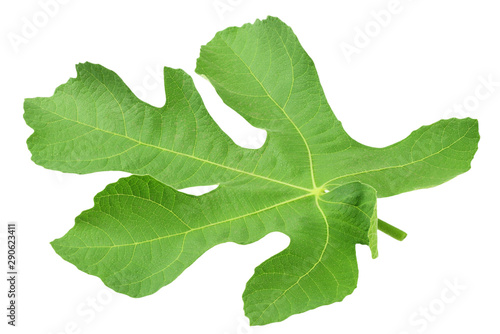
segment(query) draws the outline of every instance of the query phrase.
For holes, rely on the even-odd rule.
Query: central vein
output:
[[[241,62],[247,69],[252,76],[261,87],[270,100],[276,105],[288,120],[295,129],[300,136],[304,144],[307,151],[309,162],[312,184],[312,188],[316,190],[316,185],[311,151],[308,143],[298,126],[294,122],[287,113],[285,109],[290,99],[293,90],[295,79],[294,72],[294,68],[292,59],[284,42],[281,36],[278,34],[285,50],[290,61],[291,71],[292,72],[291,85],[287,99],[283,107],[273,98],[260,80],[256,76],[249,66],[246,63],[224,39],[222,39],[227,46]]]

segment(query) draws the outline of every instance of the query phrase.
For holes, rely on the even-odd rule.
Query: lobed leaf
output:
[[[80,174],[116,170],[135,174],[110,185],[95,197],[95,206],[78,216],[74,227],[63,237],[51,243],[57,253],[83,271],[101,278],[106,285],[119,292],[135,297],[150,295],[171,282],[208,249],[224,242],[249,244],[274,231],[285,233],[291,240],[289,247],[257,267],[244,292],[245,311],[254,326],[283,320],[292,315],[342,300],[356,288],[358,274],[355,244],[368,245],[376,258],[378,219],[376,213],[376,198],[439,185],[468,170],[477,148],[479,138],[477,121],[469,118],[443,120],[416,130],[400,142],[384,148],[375,148],[360,144],[348,135],[329,107],[313,62],[304,50],[291,29],[276,17],[219,32],[201,51],[195,71],[210,81],[223,101],[253,125],[266,130],[268,134],[265,145],[257,150],[240,148],[220,129],[210,116],[189,75],[180,69],[164,69],[166,104],[159,109],[138,99],[117,74],[99,65],[88,63],[77,65],[77,76],[58,88],[52,97],[26,99],[24,120],[35,130],[28,142],[33,161],[49,169]],[[216,190],[199,197],[182,194],[178,188],[219,184]],[[402,240],[407,234],[380,220],[380,229]]]

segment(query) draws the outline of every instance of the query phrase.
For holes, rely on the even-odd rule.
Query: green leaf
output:
[[[271,18],[220,32],[202,50],[195,70],[210,81],[223,101],[253,125],[266,130],[268,134],[264,147],[255,150],[238,147],[212,120],[189,76],[181,70],[164,68],[166,104],[158,109],[138,99],[115,73],[101,66],[88,63],[77,65],[77,77],[58,88],[51,98],[26,99],[24,120],[36,131],[27,141],[35,162],[47,168],[80,174],[116,170],[137,174],[110,185],[95,197],[95,206],[77,217],[75,226],[62,238],[51,243],[58,254],[85,272],[100,277],[106,285],[119,292],[135,297],[149,295],[171,282],[208,249],[224,242],[252,243],[275,231],[289,235],[291,242],[286,249],[258,266],[244,293],[245,311],[253,326],[284,320],[291,315],[342,300],[356,288],[358,274],[355,244],[369,245],[373,256],[377,257],[377,228],[401,241],[407,234],[376,217],[376,198],[439,185],[468,170],[479,140],[477,121],[472,119],[448,119],[418,129],[400,142],[384,148],[373,148],[358,143],[346,133],[328,105],[314,65],[290,28],[278,19]],[[198,197],[178,192],[182,187],[219,184],[216,190]]]

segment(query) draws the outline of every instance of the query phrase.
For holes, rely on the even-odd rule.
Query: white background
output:
[[[1,44],[0,81],[1,190],[0,195],[1,262],[5,262],[5,225],[12,220],[19,224],[19,326],[14,329],[6,326],[6,284],[0,284],[1,332],[14,333],[300,333],[365,333],[386,334],[499,332],[500,273],[498,269],[500,222],[497,211],[499,205],[498,150],[500,135],[500,86],[491,88],[491,93],[479,102],[475,92],[488,93],[481,80],[500,81],[500,2],[493,0],[400,0],[400,11],[364,45],[348,61],[340,46],[354,43],[358,29],[377,29],[371,12],[387,9],[391,0],[326,1],[214,0],[184,1],[129,1],[65,0],[47,21],[40,1],[2,1],[0,7]],[[469,116],[480,120],[481,143],[471,171],[437,188],[400,195],[379,201],[379,216],[410,233],[402,244],[381,234],[379,259],[371,260],[367,247],[358,247],[360,274],[358,289],[342,302],[297,315],[283,322],[262,327],[249,327],[243,312],[242,291],[255,266],[287,246],[288,238],[275,233],[250,246],[227,244],[213,248],[171,284],[150,297],[133,299],[106,289],[99,279],[83,273],[57,256],[48,243],[71,229],[75,215],[92,206],[92,196],[125,173],[100,173],[81,176],[49,171],[32,163],[25,142],[32,131],[22,120],[24,97],[51,96],[55,88],[77,74],[73,65],[86,61],[97,62],[117,72],[142,99],[161,107],[165,94],[156,77],[164,66],[182,68],[192,75],[213,117],[236,142],[250,147],[260,140],[257,132],[225,106],[208,83],[193,72],[200,45],[207,43],[218,30],[268,16],[277,16],[291,26],[315,63],[331,106],[348,131],[357,141],[374,146],[385,146],[403,138],[415,129],[443,118]],[[27,21],[38,25],[37,31],[22,35]],[[462,287],[455,297],[447,288],[455,280]],[[465,103],[469,105],[462,113],[449,112],[453,106]],[[19,46],[12,42],[13,38],[25,38]],[[420,314],[430,308],[427,319]],[[214,7],[226,5],[225,11]]]

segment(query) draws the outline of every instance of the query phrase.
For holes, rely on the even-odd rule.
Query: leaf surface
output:
[[[373,148],[358,143],[346,133],[328,105],[314,65],[290,28],[278,19],[271,18],[220,32],[202,50],[195,70],[210,81],[223,101],[253,125],[266,130],[268,134],[264,147],[254,150],[238,147],[212,120],[189,75],[180,69],[164,69],[166,104],[159,109],[138,99],[115,73],[99,65],[88,63],[77,65],[78,76],[58,88],[52,97],[27,99],[25,103],[25,121],[36,131],[27,141],[35,162],[47,168],[80,174],[116,170],[135,174],[110,185],[95,197],[95,206],[78,216],[74,227],[62,238],[51,243],[57,253],[83,271],[101,278],[106,285],[119,292],[135,297],[148,296],[171,282],[208,249],[225,242],[252,243],[275,231],[289,235],[291,242],[287,248],[257,267],[244,292],[245,311],[254,326],[283,320],[291,315],[342,300],[356,288],[358,275],[355,244],[368,245],[376,258],[378,219],[376,213],[376,198],[439,185],[468,170],[479,140],[477,121],[472,119],[448,119],[418,129],[400,142],[384,148]],[[199,197],[182,194],[178,188],[218,184],[218,189]],[[381,231],[396,231],[385,223],[381,222]]]

